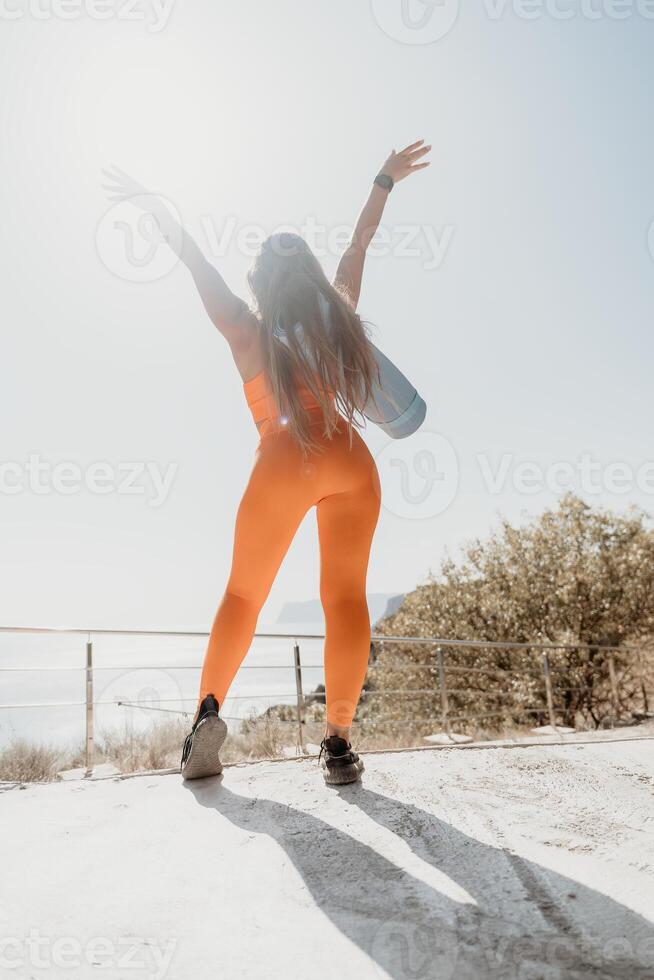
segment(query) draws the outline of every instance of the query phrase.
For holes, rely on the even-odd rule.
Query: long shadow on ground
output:
[[[394,980],[478,980],[482,978],[512,978],[646,980],[654,976],[654,925],[631,910],[595,890],[502,848],[483,843],[425,810],[372,791],[359,784],[342,788],[339,792],[348,804],[359,807],[371,821],[398,836],[421,859],[468,893],[470,900],[457,901],[393,863],[374,849],[316,816],[269,799],[244,797],[228,790],[218,778],[187,785],[200,805],[212,809],[241,829],[270,836],[284,849],[302,877],[322,913]]]

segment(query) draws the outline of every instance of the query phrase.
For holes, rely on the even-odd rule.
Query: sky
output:
[[[422,0],[196,1],[192,4],[78,0],[5,0],[0,6],[0,72],[2,324],[0,494],[0,625],[208,629],[229,572],[234,516],[255,455],[257,436],[228,347],[206,318],[187,271],[172,262],[127,204],[113,211],[102,189],[102,169],[115,163],[170,202],[234,291],[249,299],[245,277],[259,237],[288,226],[307,235],[329,275],[335,271],[343,240],[388,152],[423,137],[433,146],[431,167],[394,188],[366,269],[360,311],[378,344],[409,376],[429,405],[425,425],[413,438],[393,443],[371,425],[363,434],[381,470],[384,503],[369,565],[369,592],[409,592],[470,538],[487,536],[503,516],[520,523],[555,505],[567,487],[597,507],[653,509],[654,469],[651,433],[654,271],[654,177],[651,114],[653,14],[646,3],[563,0],[426,4]],[[318,596],[318,560],[314,513],[301,526],[259,621],[272,624],[284,603]]]

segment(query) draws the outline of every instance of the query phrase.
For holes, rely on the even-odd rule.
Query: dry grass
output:
[[[175,768],[179,766],[182,745],[188,730],[188,721],[175,718],[156,722],[145,730],[134,730],[128,726],[103,732],[96,744],[95,764],[108,762],[124,773],[148,770]],[[299,753],[298,733],[291,709],[282,709],[243,721],[238,732],[230,733],[220,756],[226,764],[272,759]],[[27,782],[56,780],[58,772],[83,765],[83,752],[77,749],[64,750],[17,740],[0,753],[0,781]],[[367,719],[353,727],[353,743],[359,750],[367,751],[424,746],[424,735],[438,730],[440,726],[436,719],[432,727],[373,724]],[[311,705],[303,729],[304,748],[319,745],[324,733],[324,705]],[[478,738],[514,737],[526,734],[526,729],[508,729],[500,726],[495,729],[479,729],[468,732]]]
[[[289,732],[289,726],[281,722],[275,715],[268,714],[258,718],[253,718],[242,723],[240,732],[229,735],[221,752],[221,758],[226,764],[274,758],[278,758],[283,755],[283,747],[293,740]]]
[[[23,739],[13,741],[7,748],[0,751],[0,781],[19,782],[51,781],[56,779],[56,773],[66,764],[66,754],[60,750],[46,745],[33,744]]]
[[[188,732],[188,723],[179,719],[168,719],[156,722],[147,729],[136,731],[128,726],[103,732],[101,736],[98,755],[102,758],[98,760],[111,763],[122,772],[133,772],[137,771],[172,768],[179,765],[182,745]]]
[[[170,768],[179,765],[181,748],[187,729],[187,724],[174,720],[156,724],[144,731],[137,731],[127,728],[104,732],[96,744],[95,765],[107,762],[115,766],[122,772]],[[13,742],[5,749],[0,751],[0,781],[21,782],[39,782],[56,780],[59,772],[84,766],[84,752],[77,748],[59,748],[31,743],[21,739]]]
[[[182,746],[188,730],[188,721],[176,719],[155,722],[145,730],[135,730],[127,726],[102,732],[96,743],[95,764],[110,763],[123,773],[179,767]],[[0,781],[21,782],[55,781],[58,772],[79,767],[84,764],[84,752],[77,748],[56,748],[17,740],[0,752]],[[273,713],[244,721],[239,732],[230,733],[221,756],[226,764],[282,757],[284,747],[294,748],[296,740],[296,727],[281,722]]]

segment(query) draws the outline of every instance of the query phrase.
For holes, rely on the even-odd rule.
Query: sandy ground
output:
[[[177,775],[163,775],[9,788],[0,794],[2,900],[0,939],[0,977],[236,978],[394,978],[412,980],[427,978],[654,978],[654,741],[640,739],[518,748],[460,749],[367,755],[364,783],[338,790],[325,787],[314,760],[229,767],[222,777],[184,786]],[[640,728],[614,736],[642,735]]]

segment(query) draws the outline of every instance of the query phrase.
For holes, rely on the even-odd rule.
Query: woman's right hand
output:
[[[112,202],[120,202],[127,201],[139,207],[144,203],[138,199],[153,197],[152,193],[128,174],[113,164],[111,169],[102,171],[105,176],[111,182],[103,184],[103,188],[107,193],[108,199]]]
[[[431,151],[431,145],[424,145],[424,140],[420,139],[399,152],[393,150],[383,165],[379,172],[388,175],[397,183],[413,173],[430,166],[430,161],[417,162]]]
[[[102,172],[110,182],[103,184],[108,200],[114,203],[127,203],[151,216],[156,223],[163,238],[180,257],[184,232],[178,219],[172,213],[164,199],[149,190],[128,174],[113,164],[111,169]]]

